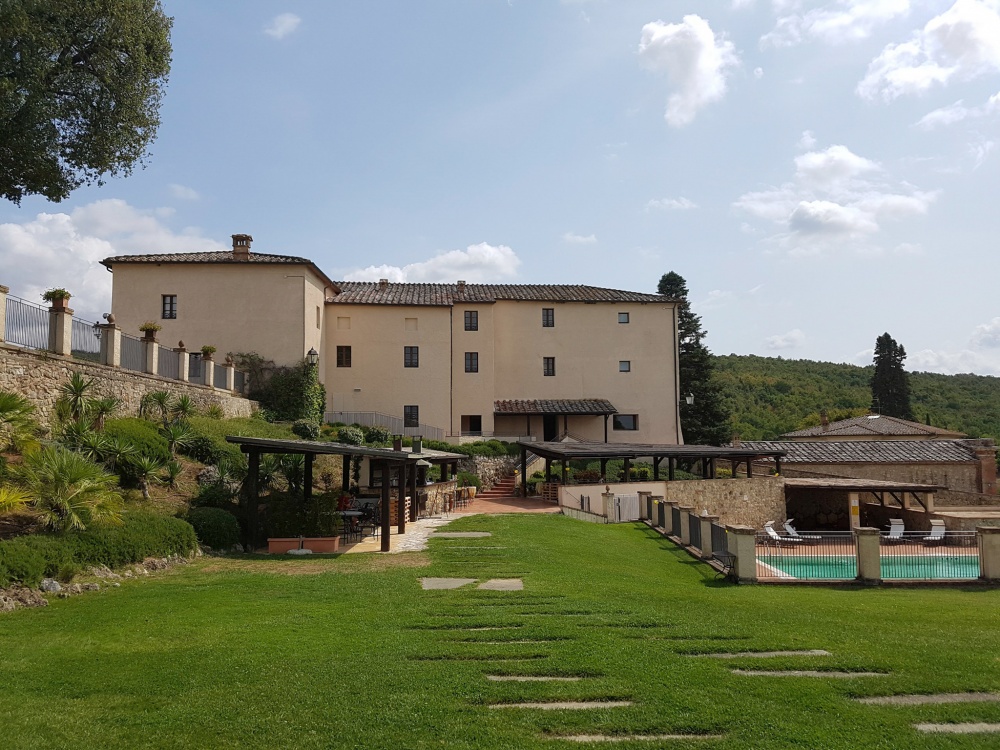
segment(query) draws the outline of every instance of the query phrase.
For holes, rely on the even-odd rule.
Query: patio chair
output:
[[[782,544],[788,542],[794,543],[803,541],[800,539],[789,537],[781,537],[773,527],[774,521],[769,521],[764,524],[764,529],[768,536],[768,540],[774,542],[780,546]]]
[[[783,525],[787,534],[791,539],[807,541],[817,541],[821,539],[821,536],[812,534],[801,534],[792,526],[793,518],[788,518]]]
[[[890,519],[890,528],[885,540],[892,542],[903,542],[905,529],[903,519]]]
[[[945,537],[946,529],[944,520],[931,520],[931,534],[921,539],[924,544],[929,545],[943,544],[945,541]]]

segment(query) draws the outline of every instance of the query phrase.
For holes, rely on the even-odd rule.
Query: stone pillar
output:
[[[214,360],[209,356],[203,356],[202,361],[202,365],[203,381],[205,385],[211,388],[214,388]]]
[[[155,337],[144,337],[142,340],[144,352],[144,372],[148,374],[157,374],[158,369],[159,347],[158,343]]]
[[[702,548],[701,546],[702,559],[711,559],[713,556],[712,533],[712,524],[719,521],[719,516],[703,516],[699,517],[701,525],[701,532]]]
[[[680,537],[683,545],[686,547],[691,545],[690,524],[690,519],[692,515],[693,507],[689,506],[679,506],[680,512],[680,521],[681,525],[680,532]]]
[[[230,360],[226,364],[226,378],[225,389],[230,392],[235,391],[235,365]],[[414,502],[414,508],[415,506],[415,500]],[[410,520],[416,520],[415,518]]]
[[[101,364],[114,367],[120,367],[121,361],[121,330],[113,321],[105,324],[100,324],[99,328],[101,332],[100,345],[100,360]]]
[[[856,545],[858,580],[865,583],[881,583],[880,547],[880,537],[878,528],[860,527],[854,529],[854,534]]]
[[[673,508],[679,507],[679,501],[673,500],[666,500],[664,504],[664,519],[665,523],[664,528],[668,535],[678,539],[679,535],[674,533],[673,522]]]
[[[932,492],[925,493],[925,497],[926,513],[930,514],[934,512],[934,493]]]
[[[0,343],[5,342],[6,300],[9,289],[7,286],[0,285]]]
[[[729,552],[735,556],[734,573],[740,583],[752,583],[757,581],[756,566],[756,531],[751,527],[739,525],[731,525],[726,527],[730,535]]]
[[[654,506],[655,514],[654,525],[662,529],[666,530],[666,505],[662,496],[658,496],[654,498]]]
[[[614,493],[608,492],[601,493],[602,501],[602,506],[599,513],[607,519],[609,516],[609,512],[611,512],[613,508],[614,498]]]
[[[639,501],[639,506],[640,520],[648,520],[651,516],[650,510],[651,502],[651,491],[638,491]]]
[[[179,342],[178,348],[174,349],[175,356],[178,358],[178,379],[182,382],[189,382],[189,367],[190,363],[187,351],[182,342]]]
[[[860,527],[860,497],[858,492],[851,492],[849,495],[849,511],[850,527],[853,531]]]
[[[979,526],[977,530],[980,564],[980,578],[988,582],[1000,582],[1000,527],[988,526]]]
[[[67,356],[71,355],[72,325],[73,310],[64,307],[60,308],[52,307],[48,310],[50,314],[49,323],[49,350],[56,354]]]

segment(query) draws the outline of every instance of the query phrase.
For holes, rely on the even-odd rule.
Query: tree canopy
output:
[[[873,361],[875,368],[871,381],[872,408],[874,412],[909,420],[914,419],[911,404],[909,378],[903,367],[906,357],[905,349],[886,332],[877,338],[874,353]]]
[[[63,200],[78,186],[101,181],[107,175],[129,174],[136,163],[142,163],[158,129],[160,105],[170,67],[171,48],[169,38],[172,20],[164,14],[159,0],[0,0],[0,196],[19,204],[25,195],[40,194],[53,201]]]
[[[721,445],[731,438],[728,416],[723,406],[719,383],[714,376],[714,367],[711,354],[702,341],[707,332],[702,329],[700,316],[693,313],[687,299],[688,291],[685,279],[675,272],[670,272],[661,276],[657,293],[679,300],[678,311],[679,382],[681,394],[680,410],[681,424],[685,442],[693,444]],[[688,404],[684,395],[691,393],[694,397],[694,404]]]

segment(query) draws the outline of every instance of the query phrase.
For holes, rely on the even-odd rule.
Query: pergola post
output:
[[[631,463],[629,458],[625,457],[623,460],[623,478],[619,481],[629,482],[631,478],[630,475]]]
[[[391,476],[391,464],[387,461],[382,461],[381,514],[381,540],[380,551],[385,552],[390,552],[390,528]]]
[[[546,457],[545,462],[545,473],[546,483],[551,483],[552,478],[551,465],[551,460]]]
[[[668,481],[675,481],[676,459],[673,457],[668,457]]]
[[[522,497],[527,497],[527,478],[526,474],[527,466],[527,457],[526,459],[527,449],[522,445],[520,448],[520,462],[521,484],[521,493]]]
[[[342,491],[346,493],[350,490],[351,484],[351,463],[352,459],[351,455],[347,454],[341,456],[342,464]]]
[[[248,470],[243,489],[245,531],[244,540],[244,548],[251,552],[255,549],[258,521],[258,510],[259,504],[258,483],[260,456],[260,452],[252,449],[248,454]]]
[[[417,481],[418,467],[414,462],[412,469],[408,469],[411,501],[410,507],[409,520],[414,523],[417,519],[418,502],[417,495]]]
[[[608,421],[611,416],[606,414],[604,420],[604,442],[607,443],[609,442],[608,437]]]
[[[568,484],[568,476],[569,468],[567,459],[563,459],[561,462],[561,484],[565,485]]]
[[[405,495],[407,480],[407,468],[405,463],[401,463],[398,470],[397,493],[397,533],[401,535],[405,533],[406,518],[405,507]]]
[[[607,465],[607,458],[600,458],[600,465],[601,481],[606,483],[606,479],[607,473],[606,474]]]
[[[304,475],[303,492],[303,499],[306,504],[310,503],[312,499],[313,481],[313,474],[314,454],[306,452],[305,457]]]
[[[662,455],[658,457],[653,457],[653,479],[658,482],[659,479],[659,467],[663,459]]]

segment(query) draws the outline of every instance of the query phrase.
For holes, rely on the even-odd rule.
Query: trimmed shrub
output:
[[[296,435],[306,440],[314,441],[319,439],[320,435],[320,429],[318,424],[308,419],[299,419],[294,422],[292,426],[292,432]]]
[[[237,503],[233,491],[222,483],[213,483],[200,486],[197,494],[191,501],[192,507],[228,508],[235,507]]]
[[[366,443],[370,445],[391,443],[392,435],[388,428],[376,425],[370,427],[364,428],[364,438]]]
[[[160,557],[176,554],[189,554],[197,548],[197,539],[193,527],[184,520],[135,511],[124,516],[122,525],[117,527],[93,527],[75,535],[76,561],[83,565],[106,565],[110,567],[118,567],[139,562],[148,557]]]
[[[364,434],[361,428],[352,425],[340,428],[338,435],[338,442],[344,443],[350,445],[362,445],[364,442]]]
[[[44,553],[38,548],[26,542],[27,537],[20,537],[8,541],[0,542],[0,587],[16,583],[32,587],[37,587],[45,576],[47,562]]]
[[[136,450],[138,455],[158,460],[165,464],[172,459],[168,443],[160,433],[156,424],[147,420],[132,418],[125,418],[105,421],[104,433],[110,438],[121,438],[131,444]]]
[[[591,484],[600,482],[601,475],[599,470],[583,469],[574,471],[573,476],[575,482],[582,484]]]
[[[234,515],[220,508],[214,507],[197,507],[191,509],[186,516],[187,522],[191,524],[199,541],[203,544],[214,549],[227,550],[238,544],[240,540],[240,524]]]
[[[481,480],[477,475],[471,472],[460,471],[457,475],[458,485],[461,486],[475,486],[478,490],[481,486]]]

